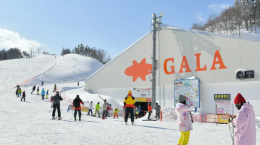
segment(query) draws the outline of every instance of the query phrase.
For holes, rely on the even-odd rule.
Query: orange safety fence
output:
[[[35,77],[32,77],[28,79],[26,79],[26,80],[19,83],[14,84],[10,85],[8,85],[4,88],[6,89],[9,89],[14,88],[18,85],[21,86],[32,80],[36,78],[38,76],[33,76]]]

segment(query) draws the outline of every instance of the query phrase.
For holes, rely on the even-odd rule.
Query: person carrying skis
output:
[[[99,102],[98,102],[95,107],[95,110],[94,117],[96,117],[96,113],[98,113],[98,117],[100,118],[100,112],[99,111],[100,107]]]
[[[35,90],[36,88],[36,85],[34,85],[32,89],[31,95]]]
[[[41,93],[42,97],[42,100],[44,100],[45,92],[44,88],[43,88]]]
[[[37,95],[39,95],[39,86],[37,89]]]
[[[187,145],[189,141],[190,133],[191,130],[193,130],[192,125],[192,120],[190,111],[196,108],[195,107],[194,103],[191,100],[184,96],[185,95],[180,94],[178,97],[178,104],[177,102],[175,111],[177,115],[178,120],[178,124],[179,130],[181,134],[181,137],[179,138],[178,145]],[[186,104],[186,100],[188,101],[190,105],[188,105]]]
[[[93,107],[93,102],[91,101],[89,105],[89,111],[87,115],[89,115],[91,111],[91,115],[92,117],[93,115],[92,111]]]
[[[114,111],[114,117],[113,118],[117,117],[118,120],[118,113],[120,112],[118,108],[117,107]]]
[[[21,102],[23,98],[25,102],[26,93],[25,95],[25,90],[24,90],[22,95]]]
[[[52,116],[53,118],[51,119],[55,119],[55,114],[57,108],[58,115],[58,119],[61,120],[60,104],[60,100],[61,102],[63,100],[59,94],[59,93],[57,90],[55,97],[54,95],[51,99],[53,102],[53,111]]]
[[[75,110],[74,115],[74,119],[76,122],[77,118],[76,120],[77,113],[78,111],[79,117],[79,121],[83,121],[81,119],[81,105],[79,104],[83,104],[84,107],[84,105],[83,101],[79,98],[79,95],[77,95],[75,99],[73,101],[73,105],[75,109],[73,110]]]
[[[156,114],[156,119],[159,120],[160,120],[160,114],[161,106],[157,104],[159,103],[156,103],[156,108],[155,106]]]
[[[103,106],[103,112],[102,119],[106,119],[107,113],[108,115],[108,109],[107,111],[108,105],[107,101],[106,103],[107,100],[105,98]]]
[[[48,99],[49,91],[50,90],[47,90],[46,95],[46,99]]]
[[[56,92],[56,85],[55,83],[53,92]]]
[[[18,93],[17,91],[18,94],[17,95],[18,97],[21,96],[22,91],[21,88],[18,88]]]
[[[148,103],[147,108],[148,106],[148,111],[149,115],[148,116],[148,120],[152,120],[150,118],[152,112],[152,108],[150,103]]]
[[[127,97],[125,97],[124,102],[125,114],[124,118],[125,116],[125,123],[127,126],[127,122],[129,114],[131,115],[131,121],[133,126],[134,124],[134,109],[136,101],[134,97],[132,95],[131,89],[130,91],[129,89]]]
[[[234,100],[234,103],[236,107],[239,111],[237,115],[235,116],[230,116],[232,117],[231,121],[236,128],[236,130],[234,136],[234,144],[237,145],[256,145],[256,130],[255,117],[255,113],[253,109],[253,106],[249,103],[251,102],[246,102],[245,98],[239,93],[238,93]]]

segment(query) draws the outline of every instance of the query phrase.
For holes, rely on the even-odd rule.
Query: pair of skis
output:
[[[233,124],[229,122],[228,125],[230,132],[233,145],[234,145],[234,128]],[[231,126],[232,124],[232,128]],[[231,125],[230,126],[230,124],[231,124]]]

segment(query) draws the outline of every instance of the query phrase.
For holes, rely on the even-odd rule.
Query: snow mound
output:
[[[84,80],[94,73],[96,71],[101,67],[103,66],[103,64],[94,58],[82,56],[77,54],[66,54],[68,55],[61,56],[56,59],[56,64],[51,68],[47,71],[40,75],[32,81],[30,81],[27,85],[31,86],[36,84],[40,85],[41,81],[44,81],[44,84],[60,83],[69,82],[75,82],[79,81]],[[44,66],[45,65],[41,66],[44,67]]]

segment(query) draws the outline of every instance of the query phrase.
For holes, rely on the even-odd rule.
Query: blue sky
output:
[[[93,47],[105,49],[112,58],[117,55],[145,34],[150,31],[151,17],[151,13],[155,13],[159,14],[160,10],[164,12],[162,20],[163,23],[187,29],[189,29],[194,21],[204,23],[210,13],[219,13],[224,8],[233,4],[233,0],[183,0],[179,1],[175,0],[102,0],[0,0],[0,49],[11,47],[15,46],[24,50],[31,48],[35,49],[40,48],[51,53],[60,54],[63,47],[72,49],[77,45],[81,43]]]

